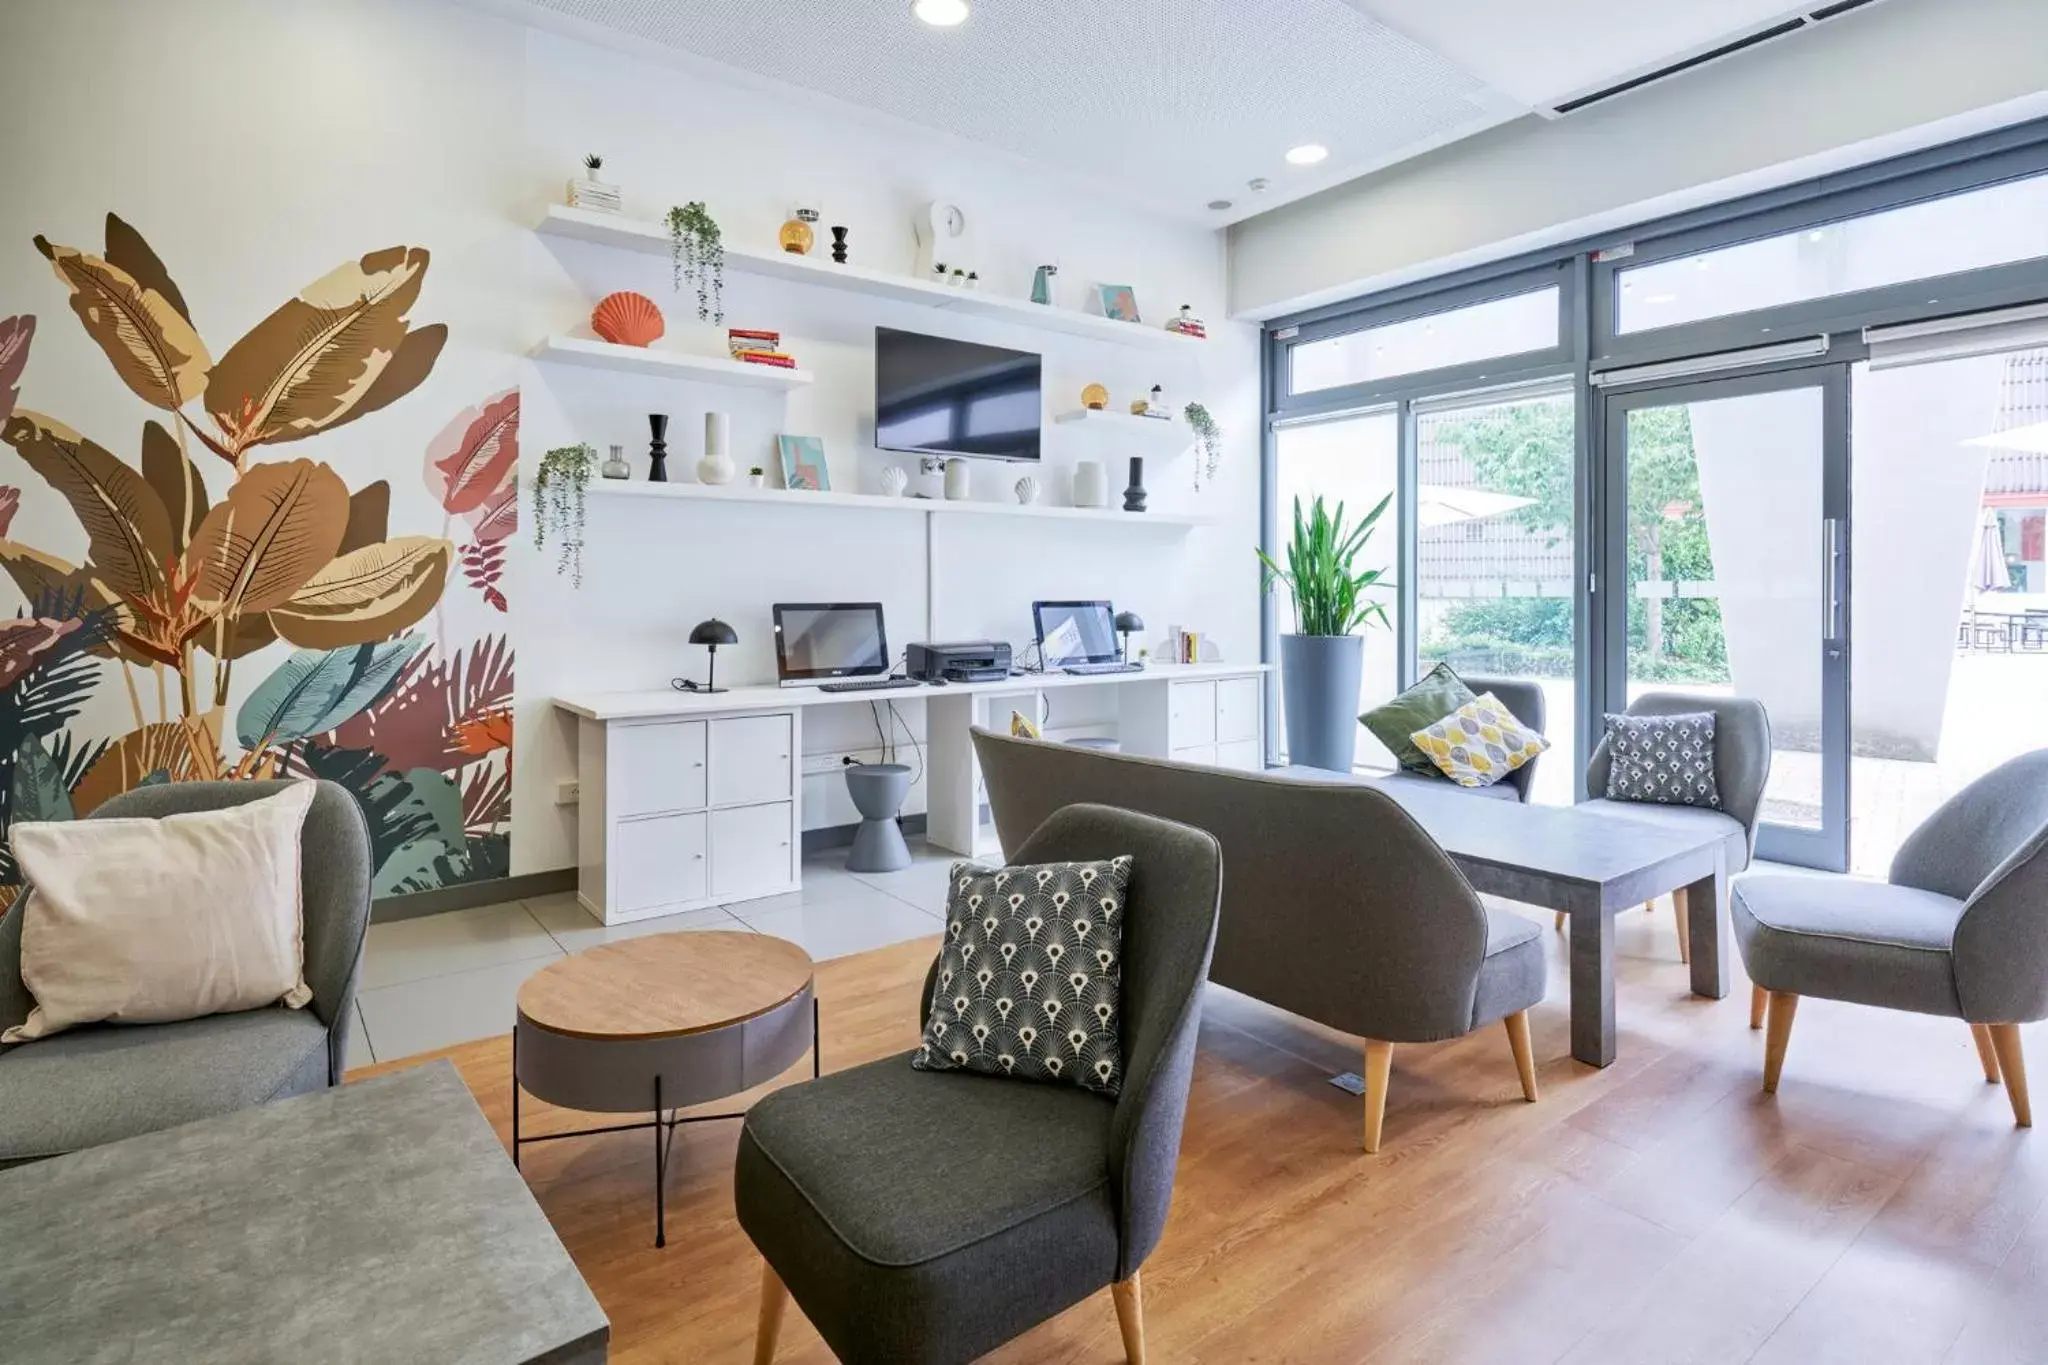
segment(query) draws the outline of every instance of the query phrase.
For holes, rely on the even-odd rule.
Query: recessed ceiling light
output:
[[[1221,198],[1208,201],[1207,208],[1213,211],[1225,211],[1233,207],[1233,201]]]
[[[1328,148],[1321,144],[1311,143],[1294,147],[1286,152],[1285,159],[1291,164],[1301,166],[1316,164],[1326,159],[1329,154]]]
[[[913,0],[911,8],[915,17],[930,25],[940,27],[953,27],[965,22],[969,15],[969,5],[966,0]]]

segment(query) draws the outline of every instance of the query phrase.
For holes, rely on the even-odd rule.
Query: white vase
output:
[[[1108,500],[1108,485],[1103,466],[1097,461],[1080,461],[1074,468],[1074,485],[1073,502],[1076,507],[1091,508],[1107,507]]]
[[[730,419],[728,413],[712,411],[705,414],[704,455],[697,464],[697,475],[701,484],[722,485],[731,482],[737,471],[728,453],[729,445]]]
[[[970,470],[965,460],[956,458],[947,462],[944,475],[944,496],[946,500],[968,500],[970,496]]]

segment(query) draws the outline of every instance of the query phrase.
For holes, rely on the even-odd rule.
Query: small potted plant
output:
[[[749,486],[756,488],[765,487],[765,469],[760,466],[751,466],[748,471],[747,477]]]
[[[576,589],[581,587],[585,492],[596,457],[596,450],[586,443],[549,450],[542,459],[534,479],[535,548],[544,549],[551,531],[558,541],[556,574],[569,574]]]
[[[671,242],[672,280],[675,290],[680,293],[686,279],[696,286],[698,319],[717,325],[723,324],[722,297],[724,255],[721,230],[702,201],[692,201],[686,205],[669,209],[666,220]]]

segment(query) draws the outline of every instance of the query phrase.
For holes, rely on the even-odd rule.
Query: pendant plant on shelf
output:
[[[1198,442],[1199,452],[1195,465],[1195,488],[1199,492],[1205,479],[1213,481],[1219,467],[1222,453],[1222,434],[1212,415],[1204,405],[1198,402],[1189,402],[1184,409],[1184,415]]]
[[[1374,618],[1383,626],[1391,625],[1381,602],[1366,599],[1369,591],[1393,587],[1384,568],[1354,572],[1355,563],[1392,499],[1389,493],[1356,526],[1347,528],[1342,501],[1332,515],[1318,496],[1305,516],[1299,496],[1295,500],[1292,538],[1286,548],[1287,565],[1284,569],[1262,550],[1256,551],[1266,570],[1266,587],[1277,581],[1286,586],[1293,600],[1297,634],[1305,636],[1347,636]]]
[[[681,292],[686,278],[695,285],[697,296],[697,313],[700,320],[717,325],[723,324],[722,297],[724,254],[721,231],[702,201],[693,201],[686,205],[669,209],[666,221],[671,241],[672,281],[676,291]]]
[[[556,574],[569,573],[576,588],[581,587],[585,490],[597,451],[587,443],[553,449],[545,453],[534,480],[535,548],[544,549],[551,528],[559,541]]]

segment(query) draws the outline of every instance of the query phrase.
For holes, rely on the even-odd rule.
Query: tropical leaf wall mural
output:
[[[398,404],[430,377],[449,337],[445,325],[414,325],[432,259],[424,246],[392,245],[341,263],[277,306],[223,351],[209,346],[170,270],[138,230],[109,213],[100,250],[33,237],[74,317],[142,411],[124,418],[114,402],[80,428],[36,407],[29,361],[36,316],[0,316],[0,437],[22,467],[0,490],[0,567],[22,598],[11,620],[0,620],[0,904],[12,898],[18,878],[3,849],[12,819],[77,819],[136,785],[303,774],[336,780],[358,798],[372,829],[377,894],[399,894],[509,873],[513,653],[503,632],[451,642],[441,606],[453,573],[479,595],[465,612],[504,613],[504,543],[516,531],[519,393],[510,388],[457,413],[423,451],[424,483],[442,518],[393,533],[389,481],[350,482],[348,457],[321,437]],[[22,488],[39,480],[70,511],[71,527],[17,525]],[[86,716],[126,712],[126,728],[88,734]]]

